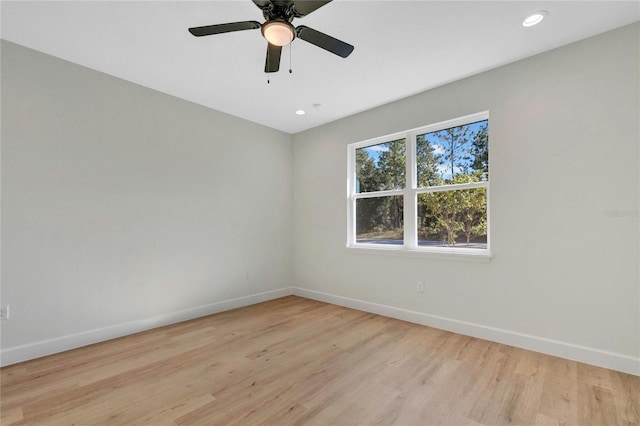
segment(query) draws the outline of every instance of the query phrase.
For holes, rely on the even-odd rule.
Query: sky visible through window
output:
[[[433,153],[439,157],[445,156],[446,148],[442,144],[440,138],[435,135],[439,132],[432,132],[425,135],[425,139],[433,148]],[[374,161],[377,168],[382,153],[390,151],[387,144],[380,144],[362,148]],[[465,125],[460,127],[467,128],[469,133],[469,141],[473,140],[473,135],[477,134],[479,130],[487,126],[488,121],[484,120]],[[444,179],[451,179],[452,175],[450,166],[441,161],[437,166],[440,176]],[[464,159],[460,152],[456,152],[456,156],[459,162],[471,166],[471,158]],[[454,168],[454,173],[460,173],[463,167],[457,164]],[[469,148],[465,144],[458,147],[458,151]]]

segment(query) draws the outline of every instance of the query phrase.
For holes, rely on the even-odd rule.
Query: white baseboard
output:
[[[292,290],[294,295],[389,317],[483,339],[550,355],[640,376],[640,358],[600,350],[573,344],[472,323],[403,309],[311,290],[296,287]]]
[[[106,327],[37,342],[8,348],[0,350],[0,367],[72,349],[147,330],[225,311],[266,301],[294,294],[292,288],[283,288],[199,306],[146,319],[137,320]]]
[[[289,287],[195,307],[159,316],[125,323],[0,350],[0,367],[56,353],[171,324],[283,297],[294,295],[432,327],[547,354],[640,376],[640,358],[628,356],[573,344],[457,320],[394,307],[297,287]]]

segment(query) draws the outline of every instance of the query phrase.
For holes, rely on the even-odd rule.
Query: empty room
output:
[[[4,1],[0,2],[1,165],[0,424],[7,425],[627,425],[640,425],[640,6],[637,1],[490,1],[248,0],[220,1]]]

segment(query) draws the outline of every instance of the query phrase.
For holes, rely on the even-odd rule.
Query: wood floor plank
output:
[[[543,385],[543,378],[531,377],[515,374],[509,382],[510,384],[498,412],[496,423],[502,425],[518,425],[525,424],[536,416],[542,393]]]
[[[620,424],[618,419],[617,412],[612,393],[608,389],[583,383],[579,383],[578,390],[578,420],[580,424],[601,425],[616,425]]]
[[[4,425],[190,425],[417,425],[620,425],[640,426],[640,377],[626,374],[307,299],[291,296],[189,321],[10,366],[0,369],[0,422]]]
[[[610,376],[610,380],[612,387],[612,391],[614,395],[617,412],[621,423],[626,426],[640,426],[640,380],[635,376],[615,371],[607,370]]]

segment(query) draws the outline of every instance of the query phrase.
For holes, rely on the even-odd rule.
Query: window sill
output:
[[[454,261],[485,263],[489,263],[493,255],[486,250],[470,249],[441,249],[437,250],[429,249],[411,249],[401,246],[379,246],[367,244],[359,244],[355,245],[347,245],[346,250],[351,253],[366,254],[389,256],[412,257]]]

